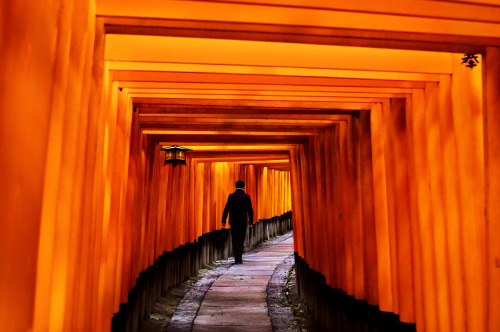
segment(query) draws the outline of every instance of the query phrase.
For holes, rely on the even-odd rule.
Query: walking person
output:
[[[233,251],[236,264],[241,264],[244,244],[247,227],[247,214],[248,216],[248,223],[253,226],[253,210],[250,196],[244,192],[245,182],[240,180],[236,182],[236,188],[235,192],[229,195],[225,207],[222,218],[222,226],[225,227],[228,213],[229,213],[229,223],[231,227],[231,231]]]

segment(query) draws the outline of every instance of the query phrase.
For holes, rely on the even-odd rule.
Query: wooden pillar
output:
[[[304,218],[303,214],[302,195],[302,188],[300,178],[301,171],[300,168],[300,161],[298,153],[297,148],[293,148],[290,152],[291,183],[292,207],[293,213],[292,217],[293,225],[294,233],[293,231],[294,243],[294,251],[300,255],[298,256],[304,257],[304,229],[303,222]]]
[[[336,239],[335,243],[336,275],[337,282],[336,287],[343,290],[345,286],[345,254],[344,231],[344,224],[343,215],[344,211],[343,206],[343,192],[342,183],[343,177],[342,168],[341,141],[341,124],[339,123],[334,127],[333,138],[334,156],[336,172],[335,173],[335,183],[334,188],[336,188],[335,192],[336,210],[334,228]]]
[[[435,276],[434,245],[434,236],[432,222],[433,219],[431,207],[429,181],[429,167],[427,159],[427,136],[425,102],[425,96],[423,91],[414,89],[412,95],[411,117],[407,121],[408,127],[411,127],[410,136],[414,158],[413,160],[415,164],[411,166],[413,176],[411,176],[415,182],[415,186],[418,216],[417,226],[418,230],[413,229],[412,234],[416,231],[420,238],[422,267],[422,290],[424,306],[425,324],[425,330],[431,331],[438,330],[437,288]]]
[[[487,318],[488,322],[487,331],[500,331],[500,325],[500,281],[500,206],[499,202],[500,192],[500,48],[496,47],[488,47],[484,59],[483,83],[484,93],[484,133],[485,155],[485,170],[486,184],[485,188],[486,204],[486,232],[487,236],[486,241],[487,295]]]
[[[49,82],[53,82],[56,46],[53,42],[57,33],[53,23],[60,20],[58,13],[53,9],[54,3],[18,2],[11,2],[2,6],[0,17],[4,29],[0,31],[0,69],[0,152],[2,156],[0,163],[2,171],[0,177],[0,205],[1,217],[0,244],[2,277],[0,277],[0,329],[5,331],[30,330],[33,326],[34,304],[37,281],[37,257],[43,254],[39,251],[40,225],[42,206],[47,200],[56,205],[56,196],[43,196],[44,191],[50,126],[52,113],[51,107],[53,87]],[[40,249],[47,250],[48,258],[44,262],[50,265],[53,247]],[[45,275],[43,285],[50,285],[50,275]],[[44,307],[42,315],[46,321],[48,309]],[[45,288],[46,294],[50,295],[50,290]]]
[[[196,228],[195,213],[197,205],[197,201],[199,200],[198,193],[198,189],[195,184],[195,177],[196,171],[195,164],[191,158],[188,158],[189,175],[188,179],[189,185],[188,184],[189,190],[187,196],[189,200],[188,205],[188,223],[189,227],[188,232],[188,242],[193,243],[196,238],[195,234],[196,232]]]
[[[366,297],[368,304],[374,305],[378,304],[378,283],[377,260],[376,233],[374,214],[373,179],[372,158],[371,132],[370,123],[370,111],[360,112],[359,126],[360,124],[360,165],[361,187],[361,195],[363,230],[364,253],[365,261],[365,281]]]
[[[353,244],[351,230],[352,217],[350,200],[351,198],[351,179],[349,175],[349,161],[348,138],[348,125],[347,121],[342,121],[339,126],[339,141],[340,173],[341,185],[339,188],[341,191],[341,216],[339,221],[341,234],[340,237],[341,245],[342,263],[341,265],[343,270],[341,278],[342,284],[342,288],[347,294],[352,295],[354,294],[354,282],[353,251]]]
[[[360,152],[359,123],[359,119],[355,117],[351,117],[348,123],[349,170],[350,190],[350,234],[352,241],[353,277],[353,294],[356,299],[365,299],[365,284],[364,280],[365,274],[365,263],[364,248],[365,244],[363,240],[364,235],[363,230],[361,206]]]
[[[327,196],[326,191],[331,189],[325,186],[326,180],[326,166],[325,151],[324,147],[325,143],[325,134],[316,135],[316,139],[314,142],[314,156],[313,163],[315,164],[316,182],[316,189],[317,200],[315,206],[317,206],[316,216],[320,231],[318,239],[321,243],[318,254],[319,266],[320,270],[328,281],[331,277],[330,266],[330,254],[332,251],[328,235],[328,223],[329,219],[326,215],[330,213],[325,213],[325,209],[328,205],[326,201]]]
[[[325,233],[327,234],[328,252],[328,263],[330,274],[326,281],[329,286],[333,288],[337,287],[337,269],[336,265],[337,261],[336,256],[337,255],[336,244],[337,240],[335,230],[335,223],[337,223],[338,217],[338,207],[335,200],[335,180],[337,169],[335,161],[333,129],[328,129],[325,133],[325,137],[324,141],[325,147],[324,159],[325,163],[325,183],[326,189],[325,206],[327,206],[329,211],[326,215],[326,226]]]
[[[442,143],[440,129],[438,87],[438,83],[426,83],[424,94],[425,94],[425,115],[421,115],[425,118],[427,145],[427,155],[430,202],[430,206],[432,215],[432,223],[429,227],[429,231],[433,234],[433,263],[435,268],[434,275],[437,290],[436,295],[438,314],[438,325],[440,330],[447,329],[451,324],[449,279],[447,233],[443,192],[444,192],[443,181],[445,169],[443,163]]]
[[[398,301],[400,320],[404,322],[415,322],[414,306],[413,258],[410,229],[411,221],[409,195],[408,158],[408,143],[406,125],[406,103],[405,99],[399,98],[390,100],[390,122],[387,124],[392,133],[392,138],[391,142],[393,155],[393,167],[394,173],[391,175],[394,179],[393,183],[394,189],[394,205],[396,254],[396,260],[392,262],[396,267],[397,274],[392,277],[397,278],[398,294]]]
[[[304,225],[303,223],[305,251],[304,259],[309,263],[313,262],[314,256],[313,258],[314,252],[311,239],[312,239],[312,228],[314,228],[314,224],[312,223],[311,216],[310,192],[308,180],[308,170],[309,166],[307,160],[307,151],[305,146],[301,146],[299,149],[299,157],[301,161],[301,172],[300,177],[302,184],[302,197],[303,201],[302,203],[304,214]]]
[[[461,55],[453,55],[451,90],[452,95],[453,119],[456,131],[457,149],[457,168],[455,172],[458,179],[459,202],[461,207],[461,234],[464,270],[465,310],[467,329],[474,331],[486,331],[487,294],[486,285],[486,256],[485,201],[484,132],[482,80],[481,62],[477,68],[471,69],[461,65]],[[493,183],[490,179],[488,183]]]
[[[442,175],[444,220],[446,229],[446,239],[448,255],[446,267],[448,268],[450,313],[451,319],[450,324],[452,331],[466,331],[465,292],[463,257],[464,256],[461,236],[463,219],[461,212],[462,207],[459,204],[459,178],[453,170],[458,169],[457,158],[457,149],[456,134],[460,135],[455,128],[453,120],[453,112],[451,94],[451,75],[441,75],[438,85],[439,91],[439,105],[437,109],[439,120],[439,124],[443,170]]]
[[[414,140],[415,138],[413,126],[413,96],[408,93],[406,100],[405,106],[407,142],[408,172],[408,179],[409,185],[408,189],[409,205],[410,227],[412,258],[412,265],[414,285],[415,311],[415,322],[418,327],[425,327],[424,303],[423,299],[422,280],[423,271],[420,232],[419,224],[418,220],[419,216],[418,207],[418,195],[416,186],[417,180],[417,176],[415,158],[415,151]]]
[[[197,239],[203,234],[204,216],[203,210],[204,204],[204,198],[199,196],[200,194],[204,194],[205,190],[205,184],[203,180],[204,172],[204,168],[205,164],[203,163],[195,162],[196,168],[196,189],[198,194],[198,198],[195,204],[195,239]]]
[[[204,234],[209,232],[209,222],[208,222],[210,215],[210,202],[211,204],[210,195],[211,170],[211,163],[205,163],[204,166],[203,183],[204,181],[203,192],[203,200],[204,200],[202,217],[203,219],[203,234]]]
[[[309,165],[308,180],[308,188],[310,195],[310,202],[311,206],[310,213],[311,236],[310,241],[312,241],[312,258],[310,261],[310,267],[316,271],[321,271],[323,251],[322,230],[322,222],[319,216],[320,216],[318,194],[318,185],[316,156],[317,136],[311,136],[309,140],[307,159]]]
[[[397,205],[396,198],[397,196],[395,188],[396,183],[395,174],[397,161],[395,156],[393,143],[396,139],[393,128],[391,109],[391,103],[389,98],[382,103],[382,113],[384,124],[384,129],[383,133],[384,145],[386,180],[386,190],[388,219],[387,220],[390,256],[390,260],[392,296],[393,307],[392,312],[399,314],[399,294],[397,254],[396,223],[396,211]]]
[[[334,188],[333,199],[334,199],[333,214],[334,219],[333,226],[333,231],[335,235],[334,246],[334,255],[335,267],[334,271],[335,275],[335,282],[334,287],[341,289],[343,284],[344,276],[343,269],[344,259],[344,249],[342,225],[342,190],[340,152],[340,123],[333,126],[332,135],[332,160],[334,169],[333,178],[333,184],[332,188]]]
[[[376,104],[372,106],[370,115],[371,125],[372,158],[374,201],[374,213],[377,251],[379,308],[383,311],[392,311],[393,307],[392,285],[390,252],[388,219],[387,198],[386,173],[385,162],[384,135],[384,124],[381,104]]]

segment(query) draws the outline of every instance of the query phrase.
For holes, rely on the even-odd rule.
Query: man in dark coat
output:
[[[228,199],[222,217],[222,224],[225,228],[228,212],[229,214],[229,223],[231,227],[231,231],[233,250],[236,264],[242,264],[242,259],[243,249],[247,226],[247,213],[249,218],[249,224],[253,226],[253,210],[250,196],[244,192],[245,183],[240,180],[236,182],[236,191],[228,196]]]

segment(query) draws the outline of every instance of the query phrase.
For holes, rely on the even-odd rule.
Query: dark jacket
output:
[[[233,193],[229,195],[223,214],[222,219],[222,223],[225,223],[229,212],[229,224],[233,226],[241,226],[246,225],[247,221],[247,212],[249,219],[249,224],[252,225],[253,223],[253,210],[251,201],[250,196],[243,191],[238,189]]]

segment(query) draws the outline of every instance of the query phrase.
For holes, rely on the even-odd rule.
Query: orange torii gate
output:
[[[306,4],[290,1],[170,1],[53,0],[49,1],[7,1],[1,5],[0,149],[1,153],[0,240],[0,323],[5,330],[64,331],[84,330],[105,331],[138,276],[159,254],[216,229],[222,200],[238,177],[247,181],[260,218],[268,218],[293,208],[296,253],[315,271],[324,276],[326,284],[416,324],[419,331],[496,331],[500,329],[499,206],[500,186],[500,58],[499,7],[493,0],[468,1],[403,1],[397,9],[387,1],[366,1],[324,4],[317,1]],[[234,143],[235,161],[192,159],[188,168],[162,168],[159,145],[169,141],[220,149]],[[285,151],[286,159],[238,159],[249,148]],[[480,65],[472,70],[459,65],[464,52],[479,53]],[[228,52],[213,52],[217,45],[227,46]],[[140,108],[149,101],[153,106],[142,114]],[[330,55],[346,55],[344,63]],[[197,200],[196,190],[203,190],[202,200]],[[145,56],[140,47],[150,50]],[[176,119],[170,126],[167,117]],[[289,160],[290,170],[282,165]]]

